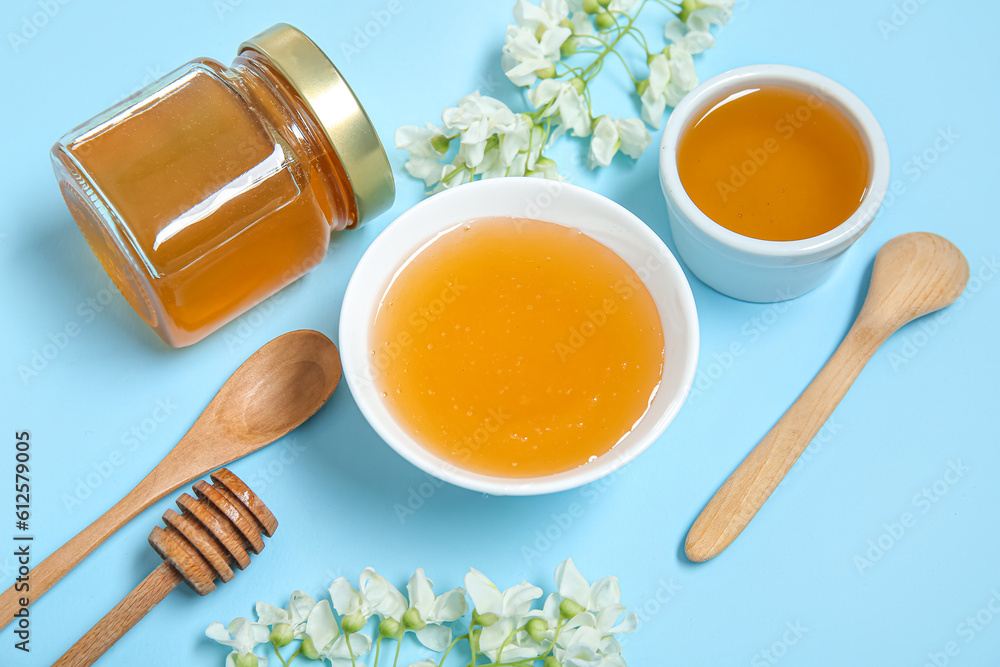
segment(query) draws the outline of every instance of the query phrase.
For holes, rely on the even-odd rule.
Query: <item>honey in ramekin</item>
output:
[[[705,106],[682,132],[677,151],[677,166],[683,188],[697,207],[715,222],[743,236],[775,241],[801,240],[824,234],[847,220],[858,207],[867,190],[870,173],[868,153],[857,128],[838,107],[821,96],[791,86],[761,85],[734,92]]]

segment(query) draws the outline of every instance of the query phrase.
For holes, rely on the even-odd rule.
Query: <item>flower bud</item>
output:
[[[361,612],[356,612],[342,618],[341,623],[341,627],[344,632],[348,634],[359,632],[364,627],[366,620]]]
[[[397,621],[391,618],[386,618],[380,622],[378,630],[379,636],[385,637],[391,639],[397,639],[403,634],[403,626]]]
[[[277,649],[288,645],[294,638],[294,633],[291,625],[287,623],[279,623],[274,625],[269,637],[270,643]]]
[[[564,58],[569,57],[577,51],[578,45],[576,38],[571,36],[572,37],[567,38],[560,47],[560,55]]]
[[[578,94],[583,94],[587,84],[583,79],[578,76],[570,80],[571,85],[572,85]]]
[[[707,6],[699,0],[682,0],[681,5],[681,9],[677,17],[683,22],[686,22],[692,12]]]
[[[417,631],[422,630],[428,625],[422,618],[419,612],[416,608],[411,608],[404,613],[402,619],[402,624],[405,629]]]
[[[550,64],[540,70],[536,71],[536,75],[541,79],[549,79],[555,77],[557,73],[554,64]]]
[[[549,629],[549,625],[543,618],[531,618],[526,625],[526,630],[528,634],[534,641],[539,642],[543,641],[545,633]]]
[[[319,660],[320,655],[315,646],[313,639],[307,636],[302,642],[299,648],[300,654],[310,660]]]
[[[565,18],[560,21],[558,25],[561,27],[567,28],[572,31],[575,27],[572,21],[568,18]]]
[[[615,20],[611,13],[605,10],[596,15],[595,22],[598,29],[603,30],[609,29],[615,25]]]
[[[495,613],[489,613],[481,615],[476,611],[474,609],[472,620],[474,626],[489,627],[495,623],[500,619]]]
[[[562,667],[561,663],[555,658],[549,655],[544,662],[542,667]]]
[[[649,86],[649,80],[647,79],[645,80],[641,80],[636,82],[635,87],[637,93],[640,97],[645,93]]]
[[[598,0],[599,3],[602,8],[608,8],[613,0]]]
[[[559,608],[561,617],[565,619],[571,619],[587,610],[583,606],[569,598],[565,598],[560,604]]]
[[[439,134],[432,137],[430,141],[432,147],[438,152],[442,154],[447,153],[450,146],[451,139],[441,134]]]
[[[599,12],[601,8],[598,0],[583,0],[583,8],[586,13],[591,15],[595,14]]]
[[[235,667],[258,667],[258,656],[253,653],[244,653],[242,654],[238,654],[234,662]]]
[[[551,159],[544,156],[540,156],[536,161],[536,166],[544,168],[551,167],[555,167],[556,163]]]

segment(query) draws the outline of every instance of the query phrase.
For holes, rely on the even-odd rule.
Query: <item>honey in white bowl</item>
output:
[[[457,467],[488,475],[513,478],[540,477],[576,468],[610,451],[643,418],[662,377],[665,343],[660,317],[652,297],[633,269],[609,248],[573,228],[530,219],[484,218],[457,225],[425,244],[397,271],[383,294],[373,326],[371,355],[376,384],[395,420],[429,451]]]
[[[790,86],[760,85],[733,92],[705,106],[683,131],[677,147],[677,165],[682,187],[698,208],[715,222],[743,236],[775,241],[790,241],[815,237],[836,228],[854,213],[868,189],[870,166],[867,152],[859,130],[835,104],[816,94]]]

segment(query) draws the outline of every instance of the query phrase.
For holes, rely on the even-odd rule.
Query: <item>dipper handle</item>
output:
[[[52,667],[85,667],[91,665],[97,660],[182,581],[182,577],[170,563],[164,561],[90,630],[73,645],[61,658],[54,663]]]

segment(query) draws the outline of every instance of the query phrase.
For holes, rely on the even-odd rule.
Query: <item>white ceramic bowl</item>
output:
[[[850,91],[830,79],[811,71],[783,65],[757,65],[735,69],[707,80],[690,92],[670,114],[660,146],[660,179],[667,206],[672,235],[680,256],[697,277],[718,291],[738,299],[755,302],[773,302],[797,297],[813,289],[825,280],[843,258],[845,252],[870,226],[886,193],[889,180],[889,151],[883,132],[870,110]],[[795,87],[818,96],[837,107],[858,129],[869,157],[870,172],[867,190],[854,214],[837,227],[819,236],[795,241],[768,241],[740,235],[713,221],[695,205],[682,186],[676,159],[678,141],[690,122],[710,104],[731,93],[762,85],[781,85]]]
[[[447,482],[473,490],[500,495],[531,495],[567,490],[593,481],[628,463],[662,434],[684,402],[693,381],[699,346],[697,316],[690,287],[680,266],[658,236],[633,214],[611,200],[577,186],[535,178],[501,178],[465,184],[429,197],[402,214],[375,239],[356,267],[345,294],[342,308],[339,339],[344,375],[361,412],[383,440],[414,465]],[[526,217],[575,227],[614,251],[634,269],[651,293],[660,315],[666,343],[663,378],[646,414],[631,432],[608,453],[576,469],[542,477],[516,479],[486,475],[465,470],[431,453],[391,416],[373,379],[371,327],[381,298],[393,274],[417,249],[440,233],[466,220],[490,216]]]

